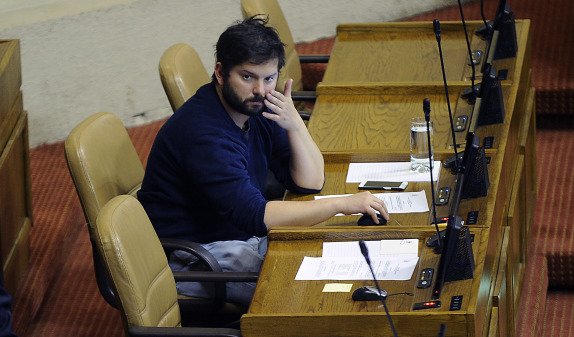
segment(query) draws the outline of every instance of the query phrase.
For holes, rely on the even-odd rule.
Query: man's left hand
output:
[[[272,113],[267,112],[263,112],[264,117],[274,121],[279,124],[279,126],[288,131],[300,127],[306,127],[293,103],[291,96],[291,91],[293,80],[289,78],[285,85],[285,90],[284,94],[275,90],[270,91],[266,96],[265,104]]]

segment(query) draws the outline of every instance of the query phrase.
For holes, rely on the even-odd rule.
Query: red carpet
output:
[[[571,314],[574,304],[574,225],[574,203],[571,193],[574,189],[574,181],[571,170],[557,168],[570,167],[574,162],[574,118],[556,117],[543,117],[538,120],[537,137],[537,167],[538,205],[535,212],[533,234],[531,241],[532,248],[527,267],[521,301],[521,310],[518,317],[517,336],[559,336],[564,337],[573,336]]]

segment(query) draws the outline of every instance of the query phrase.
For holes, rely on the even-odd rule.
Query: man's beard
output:
[[[234,90],[229,83],[229,81],[225,80],[222,87],[222,94],[223,98],[228,105],[233,109],[242,114],[249,116],[256,116],[261,114],[266,108],[264,104],[260,105],[261,106],[255,105],[251,108],[249,102],[264,102],[264,97],[259,95],[252,97],[242,101],[238,94]]]

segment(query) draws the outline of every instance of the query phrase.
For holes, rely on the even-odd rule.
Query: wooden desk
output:
[[[422,268],[438,266],[438,256],[422,243],[433,234],[433,228],[410,230],[390,230],[372,227],[364,229],[337,227],[303,231],[299,228],[275,230],[269,234],[269,248],[250,309],[241,319],[241,331],[244,336],[388,336],[392,335],[383,306],[380,302],[354,302],[350,293],[323,293],[323,287],[328,283],[353,284],[351,292],[364,285],[373,285],[373,281],[293,281],[304,256],[321,256],[323,241],[342,241],[375,240],[405,238],[419,238],[420,262],[410,281],[381,281],[380,286],[390,294],[398,294],[387,297],[386,302],[399,336],[432,336],[437,335],[440,323],[448,323],[447,336],[462,336],[481,335],[486,327],[483,323],[488,313],[488,298],[480,295],[482,288],[490,287],[491,274],[482,267],[485,259],[489,229],[473,229],[474,238],[473,249],[476,262],[475,275],[473,279],[445,283],[441,297],[442,304],[440,308],[418,311],[411,310],[414,303],[430,300],[432,288],[417,289],[415,280]],[[463,295],[462,309],[454,314],[449,311],[450,298],[456,295]],[[401,293],[413,293],[412,297]]]
[[[32,225],[32,202],[29,154],[27,114],[23,109],[23,102],[21,88],[21,76],[20,47],[19,40],[0,40],[0,86],[2,90],[0,94],[0,264],[3,274],[5,287],[11,294],[15,294],[28,266],[29,254],[29,235]]]
[[[344,184],[349,162],[409,161],[409,117],[422,116],[422,98],[431,99],[431,117],[434,123],[434,159],[443,160],[454,153],[436,43],[431,23],[393,23],[365,25],[340,25],[330,61],[322,83],[317,88],[317,99],[308,128],[325,157],[327,182],[322,194],[357,193],[357,184]],[[459,205],[459,216],[466,220],[470,211],[478,211],[478,223],[469,226],[475,235],[474,252],[477,268],[474,280],[453,282],[456,292],[442,294],[446,303],[440,308],[417,313],[411,310],[413,301],[431,298],[414,290],[415,296],[389,306],[400,335],[419,336],[437,335],[439,323],[448,323],[447,336],[512,336],[520,294],[536,197],[534,92],[531,81],[530,61],[529,20],[517,20],[516,25],[519,49],[516,58],[495,61],[494,66],[499,70],[508,70],[508,76],[501,84],[506,114],[504,123],[479,127],[476,134],[482,139],[492,138],[491,146],[486,151],[491,186],[486,197],[466,200]],[[385,228],[363,229],[355,227],[356,217],[337,217],[310,229],[271,230],[269,249],[249,312],[241,319],[244,336],[356,336],[391,335],[381,307],[353,303],[347,295],[321,294],[323,282],[292,281],[303,256],[320,256],[320,241],[393,238],[406,236],[424,238],[434,233],[429,213],[392,215],[402,226],[390,222]],[[461,23],[442,23],[442,38],[453,117],[471,114],[473,107],[459,96],[470,84],[471,67],[467,65],[466,48]],[[462,311],[448,311],[449,296],[464,293],[469,301]],[[391,293],[415,288],[415,282],[385,282],[383,287]],[[455,178],[443,169],[436,188],[454,185]],[[430,204],[430,184],[410,183],[409,190],[425,190]],[[420,266],[437,262],[422,248]],[[472,49],[484,49],[484,42],[472,35]],[[287,200],[306,200],[313,197],[287,194]],[[465,132],[457,134],[456,146],[462,144]],[[479,26],[480,22],[470,22],[469,31]],[[445,215],[446,208],[438,208],[438,217]]]

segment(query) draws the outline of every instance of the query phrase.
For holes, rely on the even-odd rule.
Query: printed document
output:
[[[372,276],[368,266],[361,252],[357,241],[350,242],[333,242],[323,243],[323,257],[304,257],[303,261],[294,280],[371,280]],[[397,240],[367,241],[366,243],[374,272],[378,280],[410,280],[418,262],[418,239],[401,239]]]
[[[412,192],[374,193],[373,195],[385,202],[385,204],[389,213],[407,213],[428,212],[429,208],[425,192],[423,190],[418,192]],[[349,194],[337,195],[315,196],[314,199],[348,196]],[[345,215],[341,213],[337,216]]]

